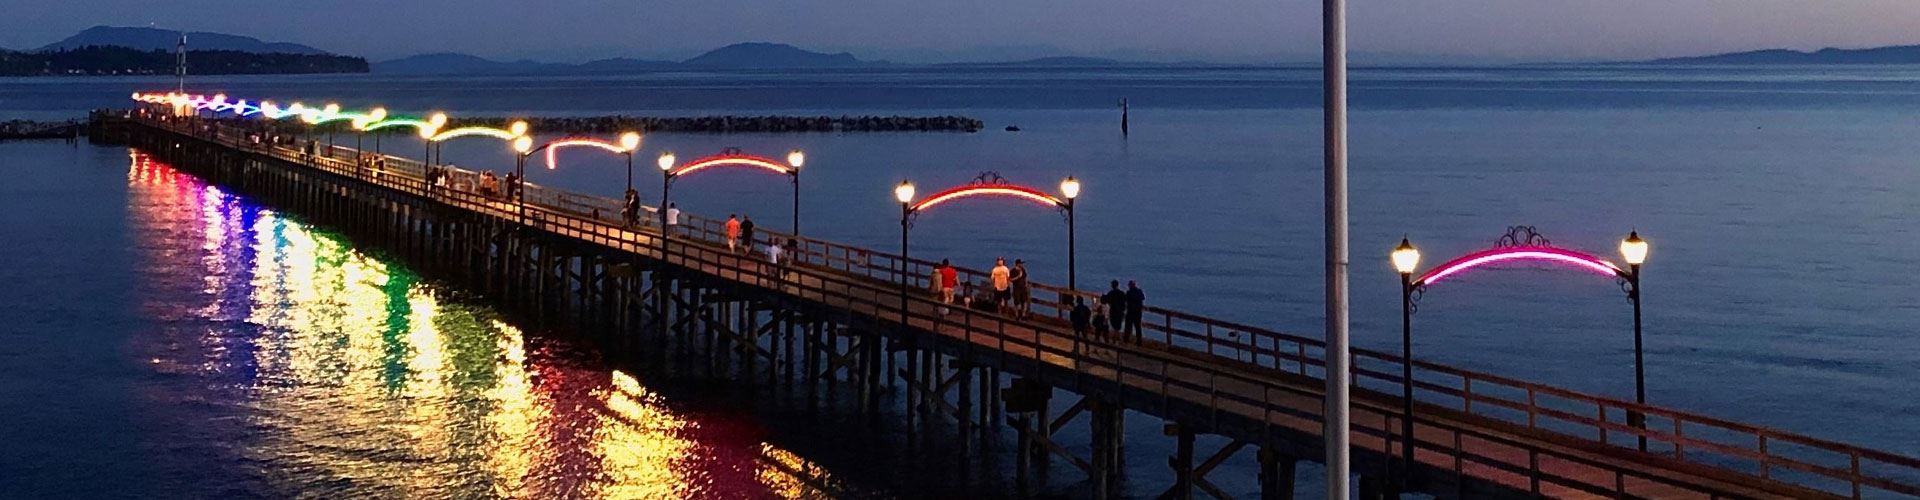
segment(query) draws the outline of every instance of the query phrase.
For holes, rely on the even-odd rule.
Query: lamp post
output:
[[[911,225],[911,217],[913,213],[912,202],[915,195],[915,187],[910,181],[902,181],[894,190],[895,198],[901,205],[901,217],[900,221],[901,233],[900,277],[901,283],[899,289],[900,311],[903,329],[908,320],[908,314],[907,289],[911,282],[911,277],[909,253],[909,229]]]
[[[1066,214],[1069,232],[1069,291],[1077,291],[1077,259],[1075,217],[1075,201],[1082,187],[1075,177],[1069,176],[1061,182],[1060,189],[1064,198],[1063,209]]]
[[[515,173],[517,185],[510,185],[509,188],[513,190],[516,199],[518,215],[523,224],[525,220],[525,212],[524,195],[525,191],[524,170],[526,159],[533,151],[531,136],[521,135],[513,140],[512,147],[515,152],[516,162]]]
[[[669,228],[668,223],[668,206],[670,202],[670,189],[676,174],[672,171],[678,158],[671,152],[663,152],[656,161],[657,165],[663,173],[662,196],[657,212],[659,217],[661,238],[660,245],[661,258],[663,262],[667,259],[667,244]]]
[[[1627,293],[1633,308],[1634,345],[1636,390],[1636,403],[1646,405],[1646,398],[1642,330],[1642,301],[1640,272],[1650,250],[1649,244],[1638,236],[1635,229],[1621,242],[1619,247],[1623,257],[1629,266],[1629,270],[1623,278],[1627,281],[1628,288]],[[1631,424],[1641,429],[1645,429],[1645,415],[1637,410],[1629,415]],[[1638,437],[1639,450],[1647,450],[1647,439],[1643,434]]]
[[[339,114],[340,106],[336,103],[328,103],[322,110],[321,119],[331,120]],[[337,126],[328,126],[327,129],[328,144],[327,157],[332,158],[335,143],[334,138],[334,131]]]
[[[633,191],[633,156],[640,144],[641,140],[641,135],[637,132],[630,131],[625,133],[620,137],[619,144],[625,156],[626,162],[626,181],[627,191]]]
[[[1401,278],[1403,335],[1402,342],[1403,413],[1401,421],[1403,471],[1401,477],[1404,486],[1412,474],[1414,460],[1413,410],[1414,388],[1411,357],[1411,333],[1410,322],[1412,310],[1412,298],[1416,288],[1413,282],[1413,273],[1416,269],[1420,258],[1420,253],[1405,237],[1391,254],[1391,260]]]
[[[790,167],[789,173],[793,189],[792,233],[797,236],[800,232],[799,220],[800,216],[800,203],[799,176],[801,168],[805,162],[805,153],[797,148],[787,154],[786,159]]]
[[[424,151],[423,176],[426,170],[430,170],[434,164],[433,149],[434,142],[432,138],[438,130],[445,125],[448,119],[444,113],[436,112],[429,117],[426,126],[417,129],[423,140]]]

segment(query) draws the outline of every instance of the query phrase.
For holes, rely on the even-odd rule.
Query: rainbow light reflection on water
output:
[[[591,356],[565,342],[529,336],[485,307],[456,300],[399,265],[355,251],[344,239],[263,208],[134,151],[127,176],[137,260],[152,276],[139,292],[141,307],[163,317],[167,326],[142,341],[155,373],[185,381],[147,396],[179,410],[153,416],[220,444],[212,447],[262,471],[241,488],[267,497],[317,493],[349,497],[794,498],[830,496],[839,483],[818,465],[760,439],[761,431],[739,422],[688,417],[627,373],[597,366]]]

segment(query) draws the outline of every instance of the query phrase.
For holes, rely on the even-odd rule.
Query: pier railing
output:
[[[1788,484],[1847,498],[1878,497],[1885,493],[1920,496],[1920,459],[1726,420],[1415,360],[1415,381],[1422,413],[1441,410],[1508,423],[1531,431],[1552,433],[1656,463],[1695,468]],[[1063,321],[1070,298],[1098,299],[1095,294],[1035,283],[1034,312],[1046,319],[1014,321],[1003,315],[955,307],[960,319],[909,312],[904,321],[940,330],[958,324],[966,342],[993,344],[1001,354],[1026,353],[1033,362],[1066,365],[1084,376],[1106,376],[1115,385],[1153,383],[1160,397],[1198,397],[1214,407],[1257,408],[1259,422],[1297,427],[1319,420],[1317,405],[1299,405],[1298,397],[1317,400],[1319,393],[1273,377],[1278,371],[1318,380],[1324,372],[1324,344],[1313,339],[1156,307],[1145,309],[1145,346],[1100,345],[1113,357],[1087,356],[1090,343],[1074,337]],[[1493,475],[1526,480],[1539,493],[1542,482],[1596,494],[1627,492],[1628,480],[1667,484],[1671,481],[1602,463],[1586,455],[1560,454],[1478,428],[1422,418],[1416,446],[1423,464],[1442,460],[1457,471],[1491,466]],[[759,243],[792,237],[801,241],[795,273],[806,281],[782,284],[803,298],[843,300],[876,315],[898,308],[898,294],[897,286],[909,287],[910,309],[938,307],[923,290],[935,263],[852,246],[761,230]],[[506,200],[459,189],[475,173],[449,167],[457,181],[446,189],[426,186],[419,162],[387,156],[387,169],[376,176],[347,149],[335,147],[311,159],[298,147],[252,144],[243,133],[176,120],[144,119],[142,123],[264,154],[474,210],[505,216]],[[658,246],[649,234],[656,217],[642,216],[637,227],[626,227],[619,219],[619,200],[528,185],[526,212],[544,229],[643,254]],[[1358,348],[1353,351],[1355,384],[1373,391],[1355,400],[1354,445],[1392,454],[1398,449],[1398,407],[1393,393],[1401,384],[1398,355]],[[765,271],[751,259],[725,253],[721,221],[684,214],[674,237],[704,245],[670,245],[670,262],[716,269],[725,277]],[[1542,478],[1556,473],[1542,468],[1541,458],[1550,458],[1548,466],[1604,470],[1613,484]],[[1524,450],[1525,462],[1515,464],[1512,455],[1479,456],[1465,450],[1468,441]],[[985,272],[960,268],[969,283],[984,283]],[[1644,426],[1629,425],[1627,414],[1645,414]],[[1452,439],[1433,440],[1428,427],[1444,430]],[[1030,339],[1007,335],[1009,327],[1036,335]],[[1159,371],[1143,371],[1128,361],[1141,361]],[[1650,443],[1643,454],[1634,449],[1641,437]],[[1187,380],[1174,374],[1200,375],[1206,382]]]

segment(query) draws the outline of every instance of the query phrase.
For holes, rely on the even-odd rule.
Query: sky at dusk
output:
[[[1199,59],[1238,62],[1310,61],[1317,58],[1320,2],[1312,0],[990,0],[942,1],[859,0],[335,0],[0,0],[0,48],[33,49],[94,25],[145,26],[230,33],[305,44],[376,60],[429,52],[462,52],[491,57],[578,60],[609,57],[678,58],[741,40],[781,42],[818,50],[850,51],[863,58],[900,60],[977,59],[1064,54],[1170,60]],[[1858,47],[1920,43],[1920,0],[1350,0],[1352,50],[1363,53],[1465,61],[1562,61],[1630,59],[1766,48]]]

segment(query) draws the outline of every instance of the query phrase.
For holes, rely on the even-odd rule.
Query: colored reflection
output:
[[[170,325],[154,334],[151,363],[158,373],[187,379],[152,397],[180,409],[177,427],[166,439],[195,441],[182,447],[211,449],[208,467],[250,470],[239,490],[262,496],[321,495],[343,497],[802,498],[832,496],[837,482],[819,466],[761,440],[758,427],[735,420],[690,417],[632,375],[600,366],[590,352],[564,341],[529,336],[486,307],[456,299],[402,266],[355,250],[344,238],[267,209],[134,151],[127,176],[137,258],[149,273],[141,305]]]

